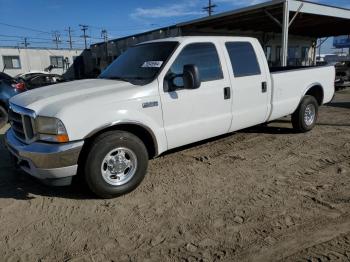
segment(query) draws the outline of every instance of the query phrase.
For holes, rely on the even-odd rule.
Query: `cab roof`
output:
[[[172,37],[159,39],[143,42],[138,44],[156,43],[159,42],[180,42],[178,43],[187,42],[194,42],[199,41],[197,42],[212,41],[222,40],[231,41],[247,41],[251,42],[256,40],[255,38],[249,37],[245,37],[227,36],[183,36],[179,37]]]

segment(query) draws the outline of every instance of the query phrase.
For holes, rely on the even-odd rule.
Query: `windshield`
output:
[[[142,85],[147,84],[154,80],[154,79],[175,49],[179,42],[155,42],[153,43],[143,44],[132,47],[122,54],[109,66],[102,72],[99,78],[106,79],[113,79],[127,81],[137,85]]]

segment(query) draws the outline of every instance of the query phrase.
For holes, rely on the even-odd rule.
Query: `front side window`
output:
[[[18,56],[3,56],[3,62],[6,70],[7,69],[21,69],[20,57]]]
[[[214,44],[210,43],[196,43],[187,45],[181,52],[172,65],[168,73],[168,75],[172,74],[176,75],[180,75],[183,73],[183,69],[185,65],[196,65],[198,68],[201,82],[213,81],[216,80],[223,79],[223,75],[219,57],[216,48]],[[183,82],[182,78],[177,78],[175,83],[177,87],[183,86]]]
[[[232,66],[234,75],[236,77],[242,77],[256,75],[260,75],[261,73],[260,67],[257,59],[255,51],[251,43],[247,42],[230,42],[226,43],[227,52],[228,51]]]
[[[168,41],[170,42],[158,42],[142,44],[132,47],[123,53],[109,66],[103,71],[99,78],[106,79],[112,79],[126,81],[130,82],[136,85],[143,85],[151,82],[156,77],[178,45],[178,42]]]
[[[50,63],[53,67],[58,68],[63,68],[63,58],[64,60],[63,56],[51,56],[50,59]]]

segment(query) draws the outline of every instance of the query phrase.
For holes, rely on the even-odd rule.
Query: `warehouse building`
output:
[[[17,47],[0,47],[0,70],[12,76],[28,72],[37,71],[43,71],[49,67],[53,67],[51,73],[63,75],[68,79],[75,79],[84,77],[85,73],[91,67],[91,58],[88,52],[81,49],[59,49],[37,48],[33,48],[29,47],[25,48]]]
[[[264,3],[182,23],[139,34],[95,44],[91,46],[94,67],[102,70],[129,47],[138,43],[151,40],[177,36],[205,35],[246,36],[258,38],[264,49],[270,65],[272,66],[303,65],[311,65],[316,63],[317,47],[317,39],[327,37],[346,35],[350,34],[350,10],[342,8],[305,1],[293,0],[275,0]]]

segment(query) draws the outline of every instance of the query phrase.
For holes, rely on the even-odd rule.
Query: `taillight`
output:
[[[25,83],[21,82],[17,83],[12,84],[12,86],[18,91],[24,91],[25,89]]]

